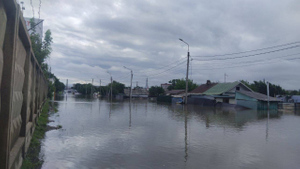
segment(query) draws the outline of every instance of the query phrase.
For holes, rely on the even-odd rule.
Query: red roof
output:
[[[203,93],[209,89],[217,84],[218,83],[208,83],[210,84],[207,83],[205,84],[203,84],[198,87],[190,92],[188,93]]]

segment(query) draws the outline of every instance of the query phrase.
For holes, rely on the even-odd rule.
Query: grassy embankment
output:
[[[47,100],[43,106],[42,111],[37,123],[30,145],[24,160],[21,168],[24,169],[30,169],[37,168],[41,168],[42,164],[43,164],[43,160],[39,158],[39,156],[41,148],[41,141],[44,137],[47,130],[47,123],[50,121],[48,120],[50,107],[49,106],[49,100]]]

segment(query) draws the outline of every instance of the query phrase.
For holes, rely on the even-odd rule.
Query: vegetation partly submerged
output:
[[[27,152],[21,168],[24,169],[30,169],[37,168],[41,168],[43,163],[43,159],[41,157],[40,159],[41,142],[43,138],[44,140],[45,134],[46,132],[53,129],[59,129],[63,127],[60,125],[54,127],[46,125],[49,123],[49,113],[50,109],[49,100],[46,100],[46,101],[43,106],[41,113],[41,115],[39,116],[37,124],[32,138],[31,141],[29,148]]]

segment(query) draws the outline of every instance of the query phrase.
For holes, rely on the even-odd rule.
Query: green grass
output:
[[[29,148],[27,152],[21,168],[24,169],[30,169],[37,168],[41,168],[42,164],[43,164],[43,160],[39,158],[40,151],[41,147],[41,139],[43,139],[47,130],[48,117],[50,116],[48,115],[49,109],[49,101],[47,100],[43,106],[41,114],[38,120],[37,125],[34,132]]]

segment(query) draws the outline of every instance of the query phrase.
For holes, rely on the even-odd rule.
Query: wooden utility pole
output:
[[[100,95],[101,97],[101,78],[100,80],[100,84],[99,89]]]

